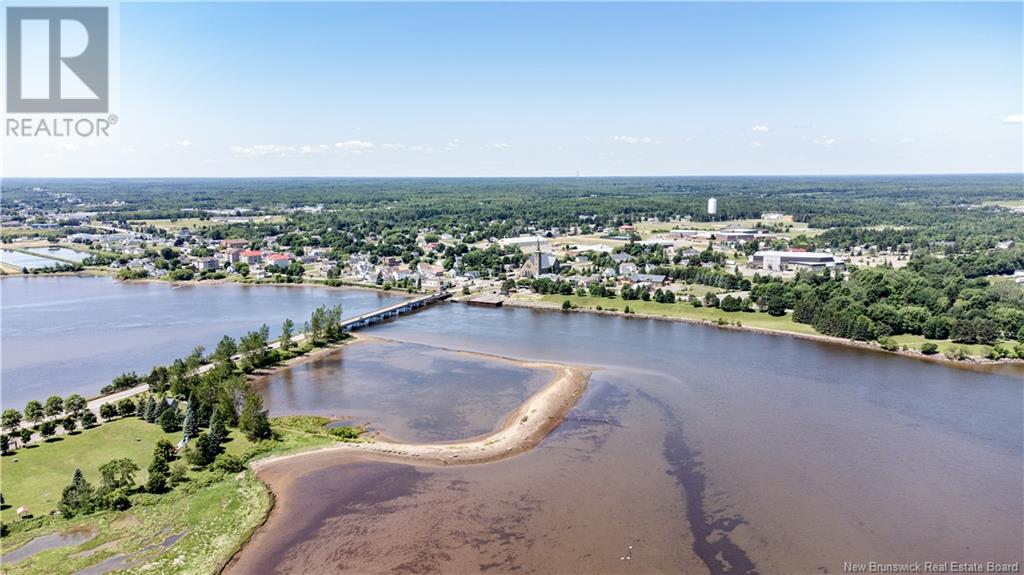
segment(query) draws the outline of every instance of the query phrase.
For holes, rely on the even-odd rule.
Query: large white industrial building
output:
[[[818,271],[826,269],[846,269],[844,260],[837,258],[832,253],[822,252],[776,251],[766,250],[756,252],[749,258],[749,262],[752,267],[775,271],[800,270],[804,269]]]

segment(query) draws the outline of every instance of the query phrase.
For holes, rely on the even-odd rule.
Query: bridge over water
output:
[[[401,302],[341,321],[342,330],[352,331],[422,308],[451,297],[450,293],[446,291],[441,291]]]

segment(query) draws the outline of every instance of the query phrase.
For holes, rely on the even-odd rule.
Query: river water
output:
[[[95,394],[114,377],[129,370],[146,373],[157,363],[168,363],[191,352],[195,345],[203,345],[210,352],[224,334],[237,337],[266,323],[275,338],[284,319],[291,318],[300,327],[312,311],[320,305],[341,305],[347,317],[400,301],[400,295],[383,295],[374,291],[304,287],[244,286],[238,284],[177,286],[161,282],[119,283],[108,277],[7,277],[0,280],[0,334],[3,343],[0,352],[0,394],[4,407],[22,408],[31,399],[43,401],[50,395],[78,393],[88,397]]]
[[[415,467],[347,456],[312,456],[269,469],[265,477],[278,493],[276,509],[228,571],[234,573],[379,573],[840,573],[846,562],[1020,562],[1024,508],[1024,373],[1014,367],[975,371],[835,345],[672,322],[518,309],[487,309],[448,303],[364,330],[376,338],[289,368],[257,383],[273,413],[316,413],[347,417],[400,440],[437,441],[485,433],[549,375],[465,352],[586,365],[595,369],[587,391],[566,421],[535,449],[512,459],[477,466]],[[302,316],[318,304],[341,301],[347,316],[391,301],[370,292],[227,286],[175,289],[163,284],[124,284],[89,278],[3,279],[3,395],[25,399],[94,388],[114,374],[185,354],[197,341],[211,346],[219,336]]]
[[[1022,530],[1022,413],[1024,378],[1016,367],[983,373],[836,345],[677,323],[517,309],[483,309],[447,303],[364,332],[410,344],[595,366],[589,389],[568,420],[534,451],[509,460],[473,467],[413,467],[341,456],[312,458],[266,474],[280,496],[280,507],[235,564],[232,572],[299,572],[754,573],[838,573],[846,562],[1021,561]],[[290,402],[288,410],[324,409],[319,391],[307,403]]]

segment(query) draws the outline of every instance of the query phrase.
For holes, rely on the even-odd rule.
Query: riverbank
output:
[[[993,360],[973,356],[965,360],[952,359],[941,354],[930,355],[911,349],[886,350],[876,343],[858,341],[835,337],[814,332],[812,327],[796,323],[803,329],[799,331],[744,324],[742,312],[736,312],[735,323],[713,321],[709,319],[698,318],[676,315],[664,315],[635,312],[627,314],[624,310],[614,309],[596,309],[592,307],[575,305],[571,310],[564,310],[559,303],[544,301],[510,298],[504,302],[504,306],[550,311],[584,313],[632,318],[680,322],[729,330],[742,331],[779,336],[786,336],[823,343],[898,355],[964,369],[986,369],[1002,366],[1024,369],[1024,359],[1009,359]],[[557,296],[561,299],[573,302],[576,296]],[[613,305],[620,302],[626,305],[631,303],[618,300],[608,300]]]

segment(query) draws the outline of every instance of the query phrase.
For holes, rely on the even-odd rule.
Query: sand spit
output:
[[[457,442],[420,444],[399,443],[380,438],[372,442],[346,442],[308,451],[271,457],[253,462],[251,467],[257,474],[268,467],[280,465],[299,458],[321,457],[333,454],[356,455],[373,455],[375,459],[420,465],[473,464],[499,460],[527,450],[535,446],[557,426],[581,396],[589,380],[590,370],[582,367],[547,363],[523,362],[501,358],[527,368],[551,370],[555,376],[551,381],[505,418],[497,430],[484,436]]]

